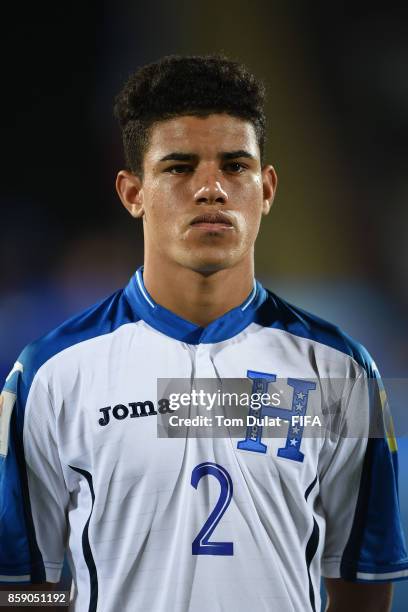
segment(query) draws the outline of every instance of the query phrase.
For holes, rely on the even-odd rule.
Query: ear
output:
[[[272,165],[267,165],[262,168],[263,197],[262,214],[267,215],[269,212],[273,202],[275,195],[277,187],[278,179],[275,170]]]
[[[118,174],[116,180],[116,189],[122,203],[128,211],[134,218],[138,218],[142,217],[144,213],[143,202],[143,196],[142,181],[140,177],[131,173],[130,171],[122,170]]]

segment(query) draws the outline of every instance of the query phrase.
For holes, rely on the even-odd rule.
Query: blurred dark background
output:
[[[220,51],[247,64],[268,85],[268,156],[280,179],[274,209],[263,225],[257,246],[257,276],[270,288],[299,305],[342,326],[372,352],[385,379],[407,377],[408,239],[408,188],[406,144],[408,139],[408,24],[406,12],[392,3],[360,5],[350,2],[265,1],[183,2],[128,2],[120,1],[54,6],[19,4],[2,18],[1,46],[2,84],[1,142],[3,179],[0,194],[2,221],[0,245],[0,376],[6,375],[23,346],[72,314],[121,286],[143,260],[141,225],[129,217],[115,194],[114,179],[123,162],[119,131],[112,116],[113,99],[129,74],[140,66],[169,53],[208,53]],[[401,502],[408,533],[408,485],[403,482],[408,463],[408,445],[401,435]],[[400,582],[393,611],[406,610],[408,588]]]

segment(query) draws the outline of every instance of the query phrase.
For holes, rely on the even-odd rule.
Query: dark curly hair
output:
[[[114,113],[121,127],[125,158],[127,169],[139,176],[143,176],[143,158],[149,142],[149,130],[154,123],[182,115],[206,116],[212,113],[224,113],[250,121],[254,127],[263,162],[264,149],[266,134],[266,123],[264,110],[265,88],[246,67],[221,55],[191,56],[183,56],[171,55],[141,68],[131,76],[115,99]]]

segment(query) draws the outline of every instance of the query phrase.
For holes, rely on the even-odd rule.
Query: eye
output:
[[[169,167],[165,169],[165,172],[167,172],[171,174],[182,174],[186,173],[190,171],[192,167],[190,165],[184,164],[178,164]]]
[[[246,168],[247,167],[238,162],[230,162],[224,165],[224,169],[230,172],[235,174],[243,172]]]

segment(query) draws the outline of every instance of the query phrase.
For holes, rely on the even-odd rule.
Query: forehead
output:
[[[205,117],[185,115],[157,122],[151,128],[149,142],[145,157],[154,160],[174,151],[195,153],[201,156],[236,150],[246,150],[255,157],[259,157],[259,149],[254,127],[251,122],[225,114],[213,114]]]

